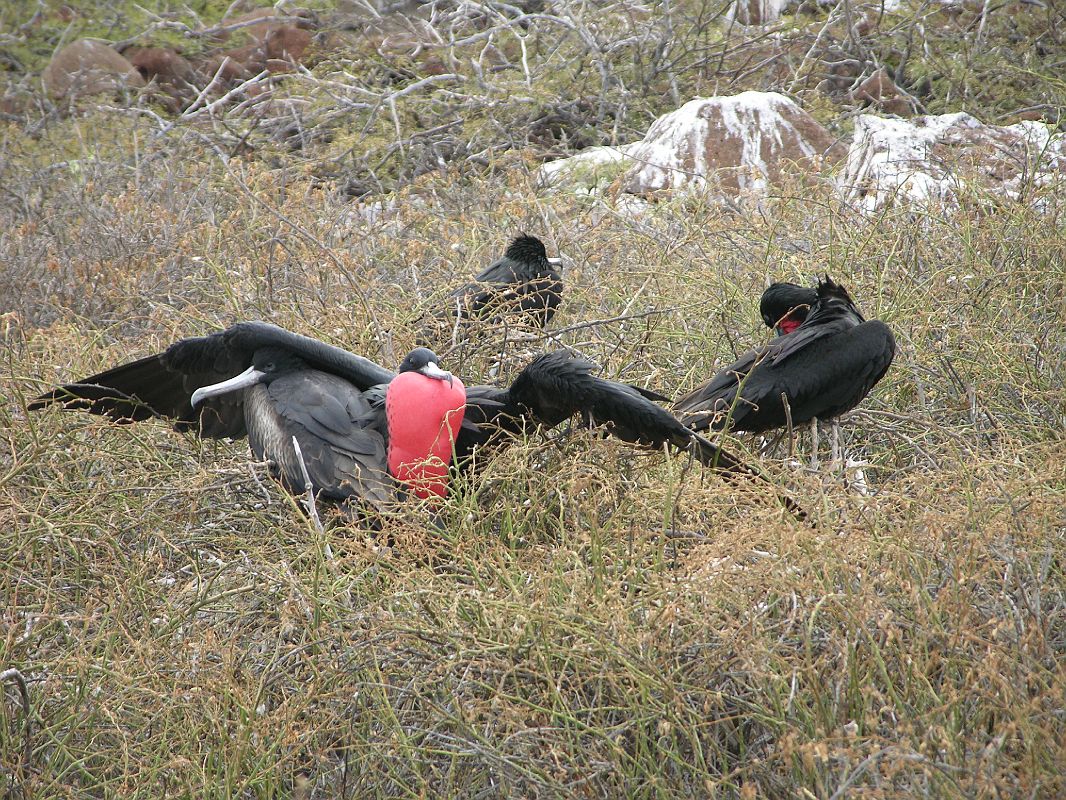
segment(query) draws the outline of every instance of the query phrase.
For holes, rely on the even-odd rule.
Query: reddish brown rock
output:
[[[217,75],[220,82],[224,84],[231,84],[249,78],[253,75],[245,65],[245,61],[251,61],[253,56],[258,50],[258,46],[252,45],[244,48],[225,53],[221,53],[205,57],[199,64],[199,71],[204,77],[205,82],[213,79]]]
[[[822,68],[817,74],[823,79],[816,86],[821,92],[835,98],[847,95],[859,77],[867,68],[867,63],[835,45],[830,45],[819,57],[819,62]]]
[[[268,28],[275,23],[275,19],[278,15],[272,7],[254,9],[248,12],[223,19],[216,27],[221,29],[217,35],[219,41],[226,41],[233,35],[243,32],[258,41],[262,41]],[[246,25],[257,20],[266,20],[256,24]]]
[[[141,47],[135,46],[125,49],[122,55],[137,69],[146,80],[155,79],[162,82],[168,82],[191,81],[195,80],[195,71],[191,63],[175,51],[169,48],[159,47]]]
[[[213,75],[227,56],[231,62],[224,69],[222,78],[228,82],[245,79],[266,70],[276,74],[293,70],[293,65],[301,63],[312,41],[315,19],[309,12],[298,10],[285,13],[268,8],[262,8],[224,20],[216,27],[215,41],[224,42],[242,37],[248,44],[218,52],[205,59],[203,70]]]
[[[0,100],[0,117],[14,117],[21,114],[25,111],[27,104],[24,98],[11,95],[4,95]]]
[[[622,178],[625,191],[642,195],[689,188],[706,188],[715,193],[736,194],[761,193],[787,169],[797,167],[803,171],[818,168],[823,160],[835,160],[834,138],[812,117],[786,96],[775,93],[746,92],[730,97],[697,98],[654,122],[643,141],[626,150],[635,163]]]
[[[42,81],[47,92],[54,98],[67,98],[115,91],[125,89],[138,89],[144,87],[145,80],[129,61],[109,46],[101,42],[89,39],[81,39],[69,44],[56,53],[42,74]]]
[[[287,11],[277,11],[268,7],[224,19],[214,28],[218,30],[215,38],[222,43],[234,36],[246,35],[258,43],[263,43],[272,31],[286,27],[294,27],[311,30],[317,27],[314,16],[311,12],[300,9],[294,9]]]
[[[299,64],[312,41],[312,33],[307,30],[290,25],[283,25],[268,31],[264,39],[265,54],[266,58],[265,65],[271,72],[283,72],[291,70],[293,64]]]
[[[1044,105],[1021,110],[1015,113],[1009,118],[1011,122],[1040,122],[1059,127],[1066,123],[1066,110],[1060,107],[1048,105]]]

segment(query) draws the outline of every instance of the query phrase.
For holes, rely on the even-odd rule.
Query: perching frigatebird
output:
[[[766,326],[777,331],[778,335],[786,335],[801,325],[818,299],[817,289],[786,282],[775,282],[766,289],[760,298],[760,314]]]
[[[191,430],[207,438],[248,436],[254,455],[272,462],[280,480],[294,492],[305,488],[304,465],[316,496],[335,501],[357,500],[378,507],[392,497],[397,481],[420,496],[442,495],[452,452],[463,466],[476,448],[498,444],[519,434],[529,421],[552,427],[579,412],[625,440],[656,446],[667,444],[692,452],[701,462],[737,479],[759,475],[681,422],[635,387],[592,376],[593,365],[563,350],[539,356],[522,370],[510,387],[475,386],[465,389],[460,381],[441,369],[432,351],[418,347],[402,362],[400,375],[339,348],[260,322],[243,322],[211,335],[180,340],[161,352],[44,393],[28,406],[35,410],[55,402],[126,422],[160,416],[174,419],[177,430]],[[785,497],[786,506],[803,518],[795,503]],[[301,447],[298,455],[291,441],[294,436]]]
[[[454,291],[451,295],[451,307],[463,318],[499,319],[504,317],[524,320],[529,324],[544,328],[554,315],[560,303],[563,290],[562,278],[556,268],[562,259],[548,257],[544,244],[536,237],[523,234],[515,238],[507,248],[504,255],[476,276],[473,282]]]
[[[895,354],[894,336],[888,326],[877,320],[865,321],[845,289],[827,276],[816,289],[817,299],[803,323],[795,330],[749,352],[674,404],[684,423],[696,431],[722,428],[758,433],[786,425],[790,416],[794,425],[816,419],[829,420],[855,407],[885,374]]]

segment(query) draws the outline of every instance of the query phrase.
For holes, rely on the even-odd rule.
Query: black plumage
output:
[[[810,311],[818,299],[818,293],[816,289],[785,282],[775,282],[766,289],[760,299],[760,315],[767,327],[775,329],[782,335],[790,332],[805,321]]]
[[[855,407],[885,374],[896,352],[892,331],[882,321],[865,321],[845,289],[827,277],[818,286],[817,299],[804,323],[791,333],[779,337],[764,346],[752,350],[704,384],[677,401],[675,407],[685,424],[697,431],[726,428],[757,433],[786,425],[787,419],[782,395],[787,400],[792,422],[797,425],[815,418],[826,421]]]
[[[261,322],[244,322],[208,336],[183,339],[165,351],[46,392],[29,404],[32,410],[54,403],[127,422],[162,416],[174,420],[176,428],[211,438],[248,436],[255,456],[273,461],[280,480],[293,491],[303,491],[305,481],[291,441],[296,436],[316,494],[333,501],[357,498],[376,506],[391,497],[393,486],[386,467],[388,425],[385,414],[385,389],[396,373],[341,349]],[[754,477],[755,471],[690,429],[649,398],[658,396],[631,386],[593,376],[593,364],[562,351],[539,356],[520,372],[510,387],[474,386],[467,389],[465,417],[455,442],[456,459],[462,468],[476,449],[504,444],[534,422],[550,427],[580,413],[624,440],[655,446],[666,444],[693,452],[702,463],[735,476]],[[418,350],[404,364],[423,354],[420,363],[436,358]],[[255,378],[253,386],[240,383]]]
[[[593,363],[565,351],[558,351],[538,356],[518,374],[510,387],[476,386],[468,388],[466,419],[472,423],[472,429],[462,432],[456,444],[457,456],[461,459],[478,447],[492,444],[518,434],[530,420],[551,428],[579,413],[591,425],[602,425],[613,435],[625,441],[655,447],[668,444],[683,450],[690,450],[705,465],[740,474],[751,474],[742,462],[684,426],[674,415],[652,401],[661,396],[630,385],[595,377]]]
[[[523,234],[514,239],[506,250],[504,255],[476,276],[473,282],[451,293],[451,306],[462,318],[503,319],[523,320],[528,324],[543,327],[552,319],[561,301],[563,284],[560,272],[555,268],[560,259],[549,259],[543,243],[536,237]]]

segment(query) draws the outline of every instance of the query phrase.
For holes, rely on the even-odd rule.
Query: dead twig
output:
[[[23,758],[25,767],[30,765],[32,751],[32,711],[27,682],[21,671],[15,668],[10,668],[0,673],[0,684],[9,680],[14,682],[18,687],[22,703],[24,719],[24,749]]]
[[[305,482],[306,497],[304,503],[310,518],[311,518],[316,529],[320,534],[325,532],[318,513],[313,483],[308,472],[301,448],[296,436],[292,436],[292,441],[299,466]]]

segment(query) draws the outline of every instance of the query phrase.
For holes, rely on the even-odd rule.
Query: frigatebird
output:
[[[304,490],[308,478],[317,497],[339,502],[360,501],[376,508],[393,498],[397,484],[420,496],[443,495],[452,454],[463,468],[476,449],[501,444],[519,435],[528,422],[552,427],[579,412],[624,440],[655,446],[669,445],[692,452],[699,461],[735,479],[761,476],[652,401],[653,393],[592,375],[593,364],[564,350],[540,355],[525,367],[508,388],[464,385],[439,366],[437,357],[426,348],[417,348],[402,362],[399,375],[365,358],[264,322],[243,322],[207,336],[182,339],[164,351],[52,390],[31,401],[30,410],[56,403],[130,423],[159,416],[173,419],[178,430],[195,432],[206,438],[248,438],[255,457],[270,461],[283,484],[295,493]],[[800,518],[805,517],[792,500],[781,499]]]
[[[791,333],[805,321],[811,309],[818,300],[818,294],[816,289],[785,282],[775,282],[766,289],[760,298],[760,314],[767,327],[775,330],[780,335]]]
[[[533,236],[522,234],[515,238],[507,248],[503,256],[477,275],[473,281],[451,293],[451,305],[461,318],[501,319],[505,317],[525,320],[530,324],[544,328],[554,315],[561,301],[563,281],[556,267],[561,264],[561,259],[548,257],[545,247],[541,240]]]
[[[885,374],[895,355],[895,342],[890,328],[878,320],[866,321],[844,287],[825,277],[816,290],[817,298],[804,322],[793,331],[749,352],[674,404],[684,423],[694,430],[721,429],[759,433],[793,423],[832,419],[855,407]]]

